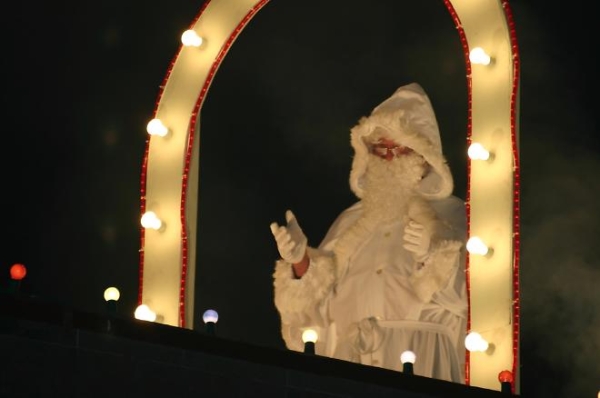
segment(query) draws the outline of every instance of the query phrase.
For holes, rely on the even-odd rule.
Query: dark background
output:
[[[219,336],[282,349],[277,314],[272,302],[272,271],[278,254],[269,229],[271,221],[282,222],[286,208],[294,210],[311,244],[316,246],[337,214],[355,200],[347,184],[352,155],[348,129],[400,86],[415,81],[426,89],[437,113],[445,152],[455,177],[455,195],[466,198],[466,87],[465,64],[458,34],[443,1],[354,0],[313,3],[290,0],[271,0],[244,29],[219,68],[201,112],[200,185],[197,250],[196,317],[209,307],[219,311]],[[104,312],[103,290],[110,285],[121,289],[120,314],[129,316],[137,302],[140,237],[139,221],[141,164],[147,137],[145,126],[152,115],[163,78],[179,47],[179,37],[199,12],[202,1],[175,0],[168,2],[107,0],[97,4],[69,1],[50,3],[37,0],[15,4],[2,25],[4,89],[2,93],[3,130],[0,157],[3,237],[0,244],[0,279],[6,284],[10,265],[20,261],[29,271],[21,289],[29,295],[92,312]],[[521,391],[525,397],[595,397],[600,388],[600,294],[598,174],[600,167],[595,93],[597,68],[592,16],[581,1],[564,6],[514,0],[511,4],[521,59],[520,138],[522,195],[521,280]]]

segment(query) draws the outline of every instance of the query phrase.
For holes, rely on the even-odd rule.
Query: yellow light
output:
[[[484,256],[488,254],[489,253],[489,249],[485,243],[478,237],[474,236],[469,239],[466,244],[466,248],[469,253]]]
[[[305,343],[309,342],[314,343],[318,340],[318,336],[317,332],[313,329],[306,329],[302,334],[302,341]]]
[[[115,287],[108,287],[104,292],[104,297],[105,301],[118,301],[120,297],[120,293],[118,289]]]
[[[143,304],[140,304],[136,309],[134,313],[134,317],[139,320],[142,320],[152,322],[156,321],[157,316],[156,315],[147,305]]]
[[[480,47],[475,47],[470,51],[469,58],[470,60],[473,64],[488,65],[491,63],[491,57]]]
[[[490,157],[490,153],[481,144],[477,143],[473,143],[469,146],[468,151],[468,157],[474,160],[488,160]]]
[[[195,31],[191,30],[187,30],[182,34],[181,39],[181,41],[184,46],[189,47],[199,47],[202,45],[203,41],[202,37],[199,36]]]
[[[479,333],[475,332],[470,332],[465,339],[465,347],[471,352],[484,352],[489,348],[489,344]]]
[[[147,125],[147,132],[151,135],[155,135],[163,137],[167,135],[168,131],[168,128],[164,125],[160,119],[152,119]]]
[[[159,230],[163,227],[163,223],[154,212],[150,211],[147,211],[141,218],[141,224],[144,228],[149,229]]]
[[[407,350],[403,352],[402,353],[400,357],[402,364],[409,363],[414,364],[416,360],[416,355],[413,351]]]

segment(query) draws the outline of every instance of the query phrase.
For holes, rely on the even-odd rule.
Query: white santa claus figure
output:
[[[464,202],[453,194],[453,178],[443,154],[438,126],[430,100],[419,84],[413,83],[400,88],[351,129],[351,144],[355,152],[350,175],[350,186],[359,201],[339,215],[318,247],[308,247],[307,239],[293,213],[287,210],[285,224],[272,223],[271,227],[281,258],[276,263],[274,275],[275,304],[280,314],[282,336],[289,349],[302,351],[304,347],[301,336],[306,329],[315,329],[320,336],[315,346],[317,354],[368,365],[402,371],[401,354],[408,350],[417,354],[413,368],[414,374],[460,383],[464,382],[465,338],[467,311],[465,267],[466,212]]]

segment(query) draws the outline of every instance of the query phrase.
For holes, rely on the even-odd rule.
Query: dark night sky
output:
[[[355,0],[321,2],[314,11],[306,1],[271,0],[244,30],[221,65],[202,110],[196,313],[212,307],[220,311],[219,333],[222,337],[282,348],[277,315],[272,302],[272,272],[277,253],[269,228],[270,221],[282,221],[286,208],[294,210],[311,244],[317,245],[336,215],[355,200],[347,184],[351,157],[349,128],[401,85],[416,81],[426,89],[436,110],[445,152],[456,179],[456,195],[466,197],[466,81],[462,51],[454,24],[441,0],[414,1],[379,0],[368,3]],[[72,1],[50,3],[37,0],[19,3],[2,26],[4,86],[2,102],[5,126],[1,147],[3,238],[0,247],[0,279],[5,284],[11,264],[22,261],[29,269],[22,291],[42,299],[93,312],[104,311],[103,290],[113,284],[121,289],[120,314],[131,315],[137,302],[138,276],[140,172],[146,137],[145,126],[152,115],[160,84],[179,46],[179,36],[197,15],[202,1],[178,0],[168,2],[107,0],[93,5]],[[522,178],[521,304],[522,310],[522,395],[528,397],[595,397],[600,388],[600,264],[598,260],[600,167],[597,120],[592,110],[598,64],[592,52],[591,16],[580,1],[565,9],[540,1],[512,1],[521,61],[520,143]]]

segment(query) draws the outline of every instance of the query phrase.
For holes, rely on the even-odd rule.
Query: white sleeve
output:
[[[275,305],[281,317],[282,336],[288,348],[301,351],[303,347],[301,335],[305,328],[316,328],[324,331],[328,325],[326,303],[335,282],[335,274],[334,261],[332,255],[312,248],[308,248],[309,252],[310,264],[306,273],[299,279],[295,278],[291,264],[283,260],[277,261],[274,274],[274,291]]]
[[[360,206],[356,204],[341,213],[331,226],[318,248],[307,247],[310,262],[307,272],[299,279],[295,278],[292,268],[292,264],[282,260],[276,262],[274,276],[274,295],[275,305],[280,315],[282,336],[288,348],[299,351],[303,351],[302,332],[307,328],[315,328],[319,334],[319,341],[317,345],[317,352],[321,351],[319,347],[326,339],[330,321],[328,317],[328,304],[337,280],[337,271],[333,248],[340,234],[355,220],[359,213]]]

